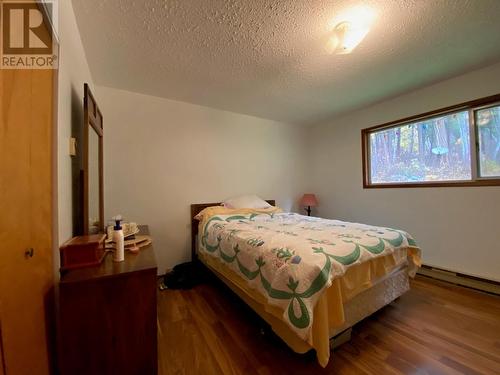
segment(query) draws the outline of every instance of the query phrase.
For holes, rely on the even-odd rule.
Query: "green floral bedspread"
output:
[[[374,258],[384,256],[401,248],[418,247],[409,233],[400,230],[304,216],[292,213],[274,213],[264,214],[252,213],[250,214],[216,215],[207,220],[200,232],[200,250],[218,258],[236,272],[253,287],[266,297],[269,303],[282,308],[284,321],[302,338],[306,339],[310,334],[314,307],[323,290],[330,286],[333,279],[342,276],[349,267]],[[413,263],[413,258],[408,257],[408,262]]]

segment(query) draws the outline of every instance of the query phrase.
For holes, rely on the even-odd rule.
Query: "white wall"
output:
[[[69,140],[74,126],[83,126],[83,83],[87,82],[92,86],[92,80],[76,21],[71,1],[58,1],[59,11],[59,33],[60,51],[58,91],[58,207],[59,245],[73,236],[72,197],[72,175],[71,158],[69,154]],[[59,253],[54,256],[55,267],[59,269]]]
[[[487,68],[469,73],[346,115],[312,127],[308,137],[308,144],[311,151],[309,158],[311,173],[310,190],[315,191],[320,201],[319,215],[323,216],[405,229],[415,237],[422,249],[424,263],[430,265],[491,279],[500,280],[500,187],[464,187],[385,189],[362,189],[361,129],[481,97],[500,93],[500,63]]]
[[[289,210],[300,197],[303,178],[304,144],[303,139],[304,129],[291,125],[135,93],[102,87],[97,92],[104,119],[105,214],[107,219],[119,213],[129,220],[150,225],[159,264],[159,273],[165,272],[166,268],[190,259],[190,203],[216,202],[228,197],[246,193],[254,193],[266,199],[276,199],[279,206]]]

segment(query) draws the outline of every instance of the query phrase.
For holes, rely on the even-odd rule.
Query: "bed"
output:
[[[282,212],[275,205],[275,200],[267,201],[272,207],[264,209],[245,209],[233,210],[221,207],[219,203],[191,204],[192,234],[192,256],[208,268],[268,323],[276,334],[296,353],[305,353],[314,348],[320,365],[324,367],[328,364],[332,348],[350,339],[350,327],[391,302],[409,290],[409,277],[414,275],[420,264],[420,251],[412,237],[406,232],[390,228],[375,227],[362,224],[323,219]]]

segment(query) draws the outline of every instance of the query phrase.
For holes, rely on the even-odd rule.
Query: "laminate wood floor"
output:
[[[354,327],[351,341],[336,349],[327,368],[323,369],[317,364],[314,351],[300,356],[293,352],[265,326],[261,319],[224,285],[215,279],[189,290],[167,290],[159,293],[159,374],[411,374],[500,374],[500,297],[487,294],[420,276],[411,282],[412,290]]]

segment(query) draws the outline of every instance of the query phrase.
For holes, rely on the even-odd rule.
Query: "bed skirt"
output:
[[[306,353],[312,349],[316,350],[318,362],[322,367],[326,367],[330,358],[330,339],[337,335],[391,302],[409,290],[409,282],[406,252],[389,256],[378,258],[351,268],[342,278],[336,279],[320,298],[314,310],[312,332],[310,339],[306,341],[297,336],[282,319],[283,312],[275,306],[271,306],[261,294],[244,283],[237,274],[215,258],[200,252],[199,257],[200,261],[205,265],[249,306],[270,325],[275,333],[293,350],[298,353]]]

